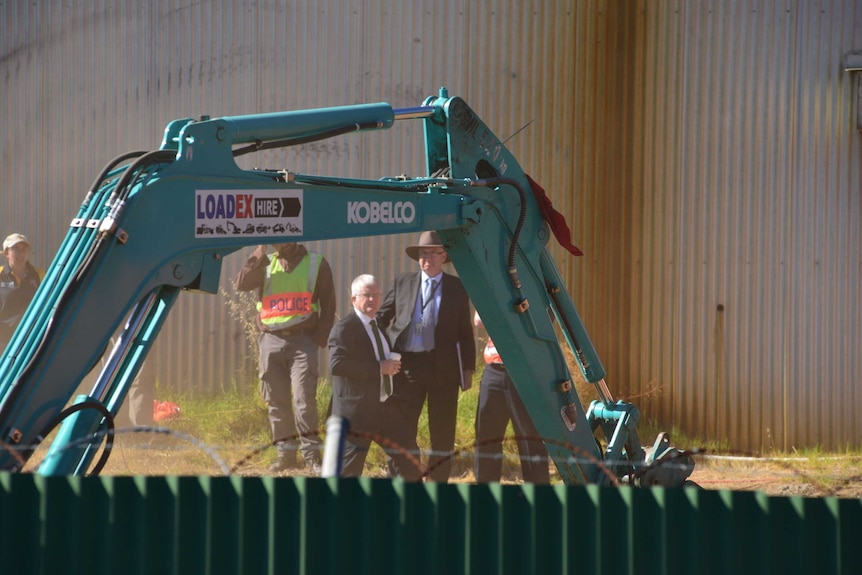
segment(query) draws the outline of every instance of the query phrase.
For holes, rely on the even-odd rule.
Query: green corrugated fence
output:
[[[830,498],[770,497],[754,492],[527,485],[413,484],[399,480],[248,477],[54,477],[1,473],[0,488],[0,574],[44,574],[292,574],[519,574],[782,573],[862,573],[862,505],[859,500]]]

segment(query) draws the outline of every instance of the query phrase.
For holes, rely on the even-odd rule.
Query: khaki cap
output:
[[[30,246],[30,243],[27,238],[23,234],[17,233],[13,233],[6,237],[3,243],[3,252],[22,242]]]

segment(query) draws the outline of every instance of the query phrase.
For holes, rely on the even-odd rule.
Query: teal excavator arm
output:
[[[235,117],[176,120],[167,125],[160,150],[122,155],[110,163],[92,185],[38,291],[0,361],[0,470],[20,471],[39,444],[57,425],[59,430],[38,472],[47,475],[97,473],[110,450],[92,465],[104,437],[113,435],[112,421],[175,300],[183,289],[217,293],[223,257],[239,249],[253,245],[408,233],[437,230],[564,481],[569,484],[612,483],[620,479],[640,484],[682,485],[694,467],[688,455],[670,447],[663,436],[649,452],[641,446],[636,429],[638,411],[632,404],[613,400],[604,382],[605,373],[547,248],[551,233],[531,182],[507,148],[460,98],[450,98],[444,89],[415,108],[396,110],[384,103]],[[425,127],[427,177],[361,180],[269,170],[241,170],[235,162],[236,156],[264,149],[301,144],[354,131],[390,128],[396,120],[422,120]],[[584,409],[577,394],[557,329],[600,398]],[[71,400],[76,389],[99,362],[117,330],[120,334],[90,393]]]

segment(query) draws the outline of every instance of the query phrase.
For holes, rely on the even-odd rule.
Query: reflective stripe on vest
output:
[[[498,364],[502,364],[501,358],[492,340],[489,338],[485,347],[483,354],[484,360],[486,364],[496,363]]]
[[[257,304],[260,320],[269,330],[276,331],[297,326],[305,321],[319,310],[319,304],[312,301],[322,255],[309,252],[290,274],[284,270],[277,256],[274,255],[266,272],[262,301]]]

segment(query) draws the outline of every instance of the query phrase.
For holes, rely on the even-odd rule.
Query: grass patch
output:
[[[156,396],[163,400],[172,401],[181,407],[181,418],[166,424],[172,429],[190,435],[205,443],[214,445],[251,444],[266,444],[270,442],[269,424],[266,405],[261,399],[255,385],[240,385],[235,383],[218,393],[200,394],[189,392],[179,394],[157,389]]]
[[[191,391],[182,392],[157,386],[156,395],[159,399],[173,402],[181,407],[182,415],[178,420],[160,423],[165,427],[191,437],[203,444],[220,451],[227,450],[233,457],[224,457],[230,464],[251,454],[253,463],[263,466],[267,465],[277,456],[272,446],[266,405],[259,394],[257,381],[244,383],[235,382],[217,392],[202,393]],[[475,436],[475,420],[479,395],[480,369],[475,373],[472,388],[459,394],[456,427],[455,455],[452,470],[454,476],[472,480]],[[513,439],[514,431],[510,422],[503,445],[502,480],[509,481],[520,478],[520,461],[516,443]],[[372,444],[366,462],[366,475],[381,477],[387,475],[385,454],[379,446]],[[321,378],[317,393],[317,401],[321,434],[325,434],[325,422],[331,394],[331,384],[329,378]],[[417,442],[421,450],[430,450],[427,409],[424,409],[420,417]]]
[[[268,466],[277,455],[271,441],[266,406],[259,395],[257,382],[232,384],[215,393],[178,392],[157,387],[156,397],[177,403],[183,411],[179,419],[158,424],[186,437],[180,438],[148,433],[120,436],[105,473],[109,475],[206,475],[228,473],[247,475],[266,475]],[[862,497],[862,453],[850,446],[838,453],[828,453],[820,449],[793,450],[789,453],[770,452],[767,456],[745,458],[725,457],[733,453],[724,441],[706,442],[654,421],[641,420],[637,428],[644,448],[650,448],[657,434],[667,430],[671,436],[671,444],[680,449],[699,449],[706,457],[698,457],[692,479],[709,489],[761,490],[771,494],[784,495]],[[456,436],[456,454],[453,464],[453,481],[471,481],[475,438],[474,422],[479,393],[480,372],[475,375],[474,387],[459,396]],[[503,445],[502,482],[515,482],[521,478],[517,447],[510,424]],[[365,476],[386,477],[385,456],[378,446],[373,445],[366,462]],[[331,391],[329,380],[321,379],[318,389],[318,405],[321,429],[324,425]],[[424,451],[430,447],[426,413],[422,412],[417,443]],[[555,468],[551,465],[552,482],[561,482]],[[41,457],[35,457],[32,466],[37,465]]]
[[[260,397],[257,382],[240,383],[235,382],[217,392],[199,393],[192,391],[181,392],[157,387],[156,396],[161,400],[172,401],[182,408],[180,419],[160,424],[175,431],[192,437],[203,444],[219,449],[228,449],[235,453],[251,453],[258,449],[261,455],[256,458],[263,466],[275,458],[275,449],[269,446],[271,439],[266,403]],[[473,460],[475,437],[475,419],[478,401],[481,369],[474,374],[473,387],[459,395],[456,428],[455,455],[452,474],[469,479],[473,477]],[[503,480],[513,480],[520,477],[520,464],[517,444],[513,439],[514,431],[510,422],[503,445]],[[331,394],[331,384],[328,378],[321,378],[317,393],[317,401],[321,434],[325,434],[325,422]],[[384,452],[373,443],[366,461],[366,474],[372,476],[386,476],[386,460]],[[420,415],[417,442],[421,450],[430,450],[427,408]],[[655,423],[640,424],[639,433],[647,448],[661,428]],[[702,445],[696,442],[687,443],[688,438],[678,436],[674,430],[671,435],[674,445]],[[580,382],[580,396],[588,395],[593,388]]]
[[[266,404],[260,397],[257,382],[241,383],[235,382],[217,392],[200,393],[192,391],[179,392],[157,386],[156,395],[160,400],[174,402],[181,407],[181,417],[176,420],[159,424],[212,447],[251,451],[261,448],[261,462],[266,463],[276,457],[274,448],[264,449],[272,442]],[[477,409],[481,372],[476,372],[471,390],[460,393],[456,426],[456,455],[453,465],[453,474],[472,478],[473,446],[475,439],[475,416]],[[321,432],[325,434],[325,422],[331,394],[331,384],[328,378],[321,378],[317,393],[317,401]],[[371,476],[382,476],[386,474],[385,452],[373,443],[366,461],[366,473]],[[504,477],[519,475],[520,467],[516,443],[512,441],[503,441],[504,469]],[[420,417],[417,442],[421,450],[430,450],[427,409],[423,411]],[[510,423],[506,437],[515,435]]]

